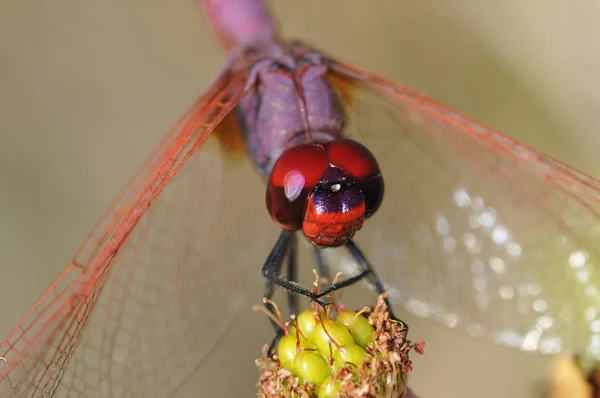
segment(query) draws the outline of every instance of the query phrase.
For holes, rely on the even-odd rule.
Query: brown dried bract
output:
[[[333,376],[340,384],[340,392],[337,397],[359,397],[364,398],[397,397],[401,398],[406,397],[408,389],[406,385],[407,375],[412,369],[412,363],[409,358],[409,352],[413,349],[421,354],[423,350],[424,342],[414,344],[406,338],[407,329],[404,323],[390,319],[384,300],[385,295],[381,295],[376,306],[372,309],[367,309],[369,322],[375,327],[374,340],[365,348],[369,355],[359,367],[352,365],[339,369]],[[276,353],[269,357],[266,345],[263,350],[263,356],[256,362],[260,372],[260,378],[258,383],[259,397],[267,398],[280,397],[297,397],[316,398],[318,392],[313,383],[302,387],[298,382],[298,378],[289,371],[280,367]]]

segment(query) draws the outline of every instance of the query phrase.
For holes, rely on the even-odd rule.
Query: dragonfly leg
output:
[[[269,317],[270,323],[274,329],[275,335],[272,340],[270,344],[267,352],[272,353],[279,340],[283,337],[285,333],[281,326]],[[269,298],[272,297],[274,288],[273,284],[267,279],[265,293],[265,297]],[[277,316],[277,314],[273,305],[267,302],[265,305],[269,312]]]
[[[384,293],[385,289],[382,283],[372,267],[360,250],[353,241],[348,241],[345,246],[355,260],[359,267],[360,273],[354,276],[329,286],[329,287],[318,294],[319,297],[323,296],[340,289],[355,284],[366,277],[372,284],[374,284],[378,294]]]
[[[279,286],[287,290],[289,294],[300,294],[309,298],[313,301],[322,306],[327,306],[323,302],[319,300],[319,296],[312,293],[312,291],[300,285],[294,281],[283,279],[279,277],[280,270],[286,253],[293,238],[294,233],[286,230],[283,230],[274,247],[264,263],[262,270],[262,275],[271,283]]]
[[[356,275],[332,285],[328,284],[327,288],[316,295],[320,298],[327,295],[337,290],[353,285],[374,272],[371,266],[366,261],[364,262],[359,261],[353,254],[360,268],[361,272]],[[330,282],[329,275],[329,266],[324,262],[322,254],[323,249],[315,247],[316,260],[317,264],[317,268],[320,275],[326,275],[328,281]]]
[[[284,240],[280,237],[268,258],[267,262],[271,261],[275,273],[279,274],[285,254],[288,250],[289,240]],[[270,300],[274,294],[274,285],[270,279],[265,280],[265,288],[263,296]],[[269,318],[271,324],[275,330],[276,336],[274,340],[271,344],[272,347],[281,336],[283,332],[281,328],[276,322]],[[272,314],[277,315],[274,306],[270,303],[266,303],[265,305]]]
[[[379,295],[387,292],[382,281],[357,245],[351,240],[346,244],[346,247],[362,269],[365,270],[369,270],[369,275],[368,280],[374,285],[376,290]],[[387,298],[384,300],[387,307],[387,310],[391,318],[402,323],[403,326],[408,333],[409,326],[403,321],[396,317],[393,312],[392,307],[388,299]]]
[[[317,297],[323,296],[340,289],[354,284],[366,277],[375,287],[378,294],[382,294],[386,292],[384,285],[372,266],[367,260],[362,252],[352,240],[349,240],[345,245],[348,250],[357,263],[361,271],[358,275],[352,277],[330,286],[326,289],[318,294]],[[406,330],[408,330],[406,323],[398,319],[393,312],[393,311],[388,299],[386,297],[385,302],[391,318],[402,323]]]
[[[285,254],[287,251],[289,253],[288,246],[291,241],[283,241],[281,235],[267,260],[267,262],[271,260],[275,269],[274,273],[279,273],[282,265]],[[273,319],[269,318],[271,324],[275,331],[275,335],[269,346],[268,351],[270,353],[274,352],[274,348],[284,334],[284,331],[279,324],[274,321]],[[274,292],[274,284],[270,279],[266,279],[265,284],[264,297],[268,299],[272,299]],[[272,314],[277,315],[275,308],[271,303],[266,303],[265,306]],[[293,272],[289,254],[288,255],[288,277],[290,276],[290,272]]]
[[[290,242],[287,257],[287,277],[288,281],[297,281],[297,249],[298,243],[297,238],[295,234],[293,234]],[[290,315],[295,314],[293,315],[298,315],[298,296],[287,291],[288,305],[288,310]]]
[[[283,253],[287,253],[287,275],[288,281],[293,281],[297,280],[297,239],[295,234],[291,234],[284,248]],[[288,299],[288,310],[290,314],[298,314],[298,303],[297,296],[291,292],[286,290]],[[284,330],[276,323],[270,319],[271,323],[274,328],[276,333],[269,347],[269,352],[272,352],[275,346],[284,334]],[[274,283],[268,278],[266,281],[264,297],[271,299],[274,293]],[[269,303],[267,303],[267,309],[276,316],[276,312],[273,306]],[[279,273],[283,262],[283,258],[281,259],[275,259],[280,262],[275,272]]]
[[[325,263],[323,256],[323,249],[315,246],[314,249],[314,253],[317,266],[317,271],[320,278],[320,282],[324,282],[323,286],[327,288],[331,285],[330,272],[329,265]],[[323,299],[324,302],[329,303],[329,298],[325,297]]]
[[[346,279],[340,282],[331,285],[316,295],[319,298],[327,295],[333,292],[346,287],[353,285],[368,276],[373,271],[370,269],[363,269],[359,274]]]
[[[331,282],[329,268],[328,264],[326,264],[323,258],[323,249],[315,246],[314,249],[314,253],[317,266],[317,271],[321,279],[325,280],[328,286]]]

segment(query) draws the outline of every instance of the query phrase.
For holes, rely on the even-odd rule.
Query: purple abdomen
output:
[[[201,5],[204,9],[211,24],[213,29],[216,33],[224,47],[228,50],[236,46],[247,46],[256,43],[272,40],[276,38],[277,30],[263,0],[199,0]]]

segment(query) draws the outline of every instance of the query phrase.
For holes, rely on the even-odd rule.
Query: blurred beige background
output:
[[[67,264],[90,228],[155,142],[215,76],[225,58],[192,0],[172,1],[163,0],[39,1],[0,0],[0,188],[0,337],[7,333]],[[390,0],[384,1],[304,0],[300,2],[272,2],[286,35],[308,39],[332,54],[410,86],[483,123],[515,137],[594,176],[600,177],[600,161],[596,155],[600,142],[600,91],[596,80],[600,69],[600,49],[597,44],[600,3],[580,0],[568,1],[546,0],[483,2],[472,0]],[[412,334],[427,341],[426,356],[415,359],[416,369],[410,378],[412,386],[423,397],[529,397],[539,393],[547,359],[516,353],[469,339],[427,321],[409,319]],[[206,381],[233,371],[240,376],[235,396],[252,396],[256,373],[251,364],[259,348],[248,343],[247,349],[211,360],[211,366],[196,375],[176,395],[182,397],[208,396]],[[234,329],[227,341],[235,341],[241,332]],[[233,355],[241,358],[231,365]]]

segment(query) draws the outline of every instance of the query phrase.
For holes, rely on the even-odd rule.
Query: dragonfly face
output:
[[[325,247],[334,247],[346,243],[362,227],[364,220],[373,214],[379,207],[383,199],[384,185],[379,167],[373,155],[362,145],[355,141],[341,139],[328,142],[297,145],[285,151],[274,165],[268,184],[266,201],[268,210],[274,220],[281,228],[292,231],[302,230],[305,236],[315,245]]]

